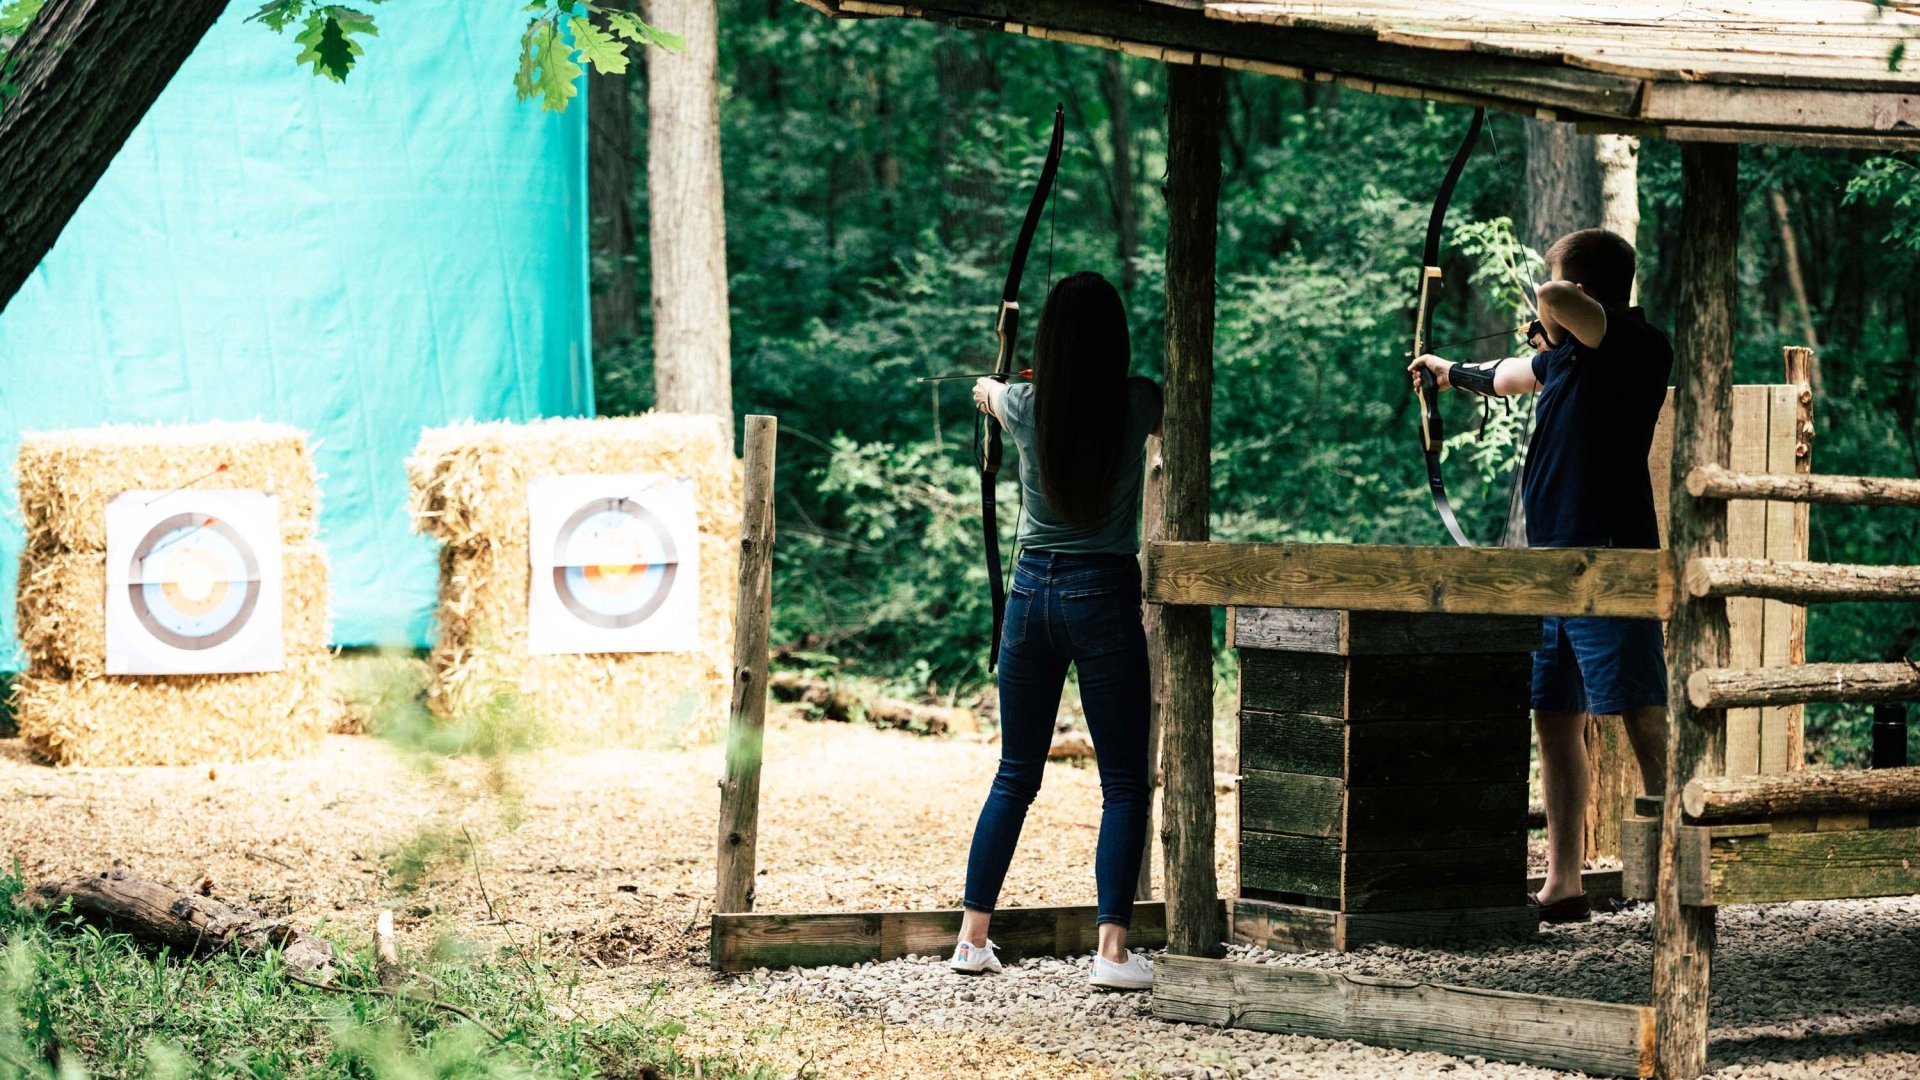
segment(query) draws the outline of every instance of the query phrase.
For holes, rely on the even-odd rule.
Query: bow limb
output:
[[[1020,318],[1018,295],[1028,255],[1057,175],[1064,140],[1064,107],[1057,104],[1052,133],[1045,160],[1015,243],[996,318],[997,358],[991,377],[1006,383],[1013,373]],[[996,669],[1006,601],[998,534],[996,485],[1004,451],[1000,420],[989,414],[975,416],[975,443],[980,472],[983,534],[982,541],[992,604],[992,628],[988,663],[989,673]]]
[[[1441,239],[1447,207],[1484,124],[1485,108],[1476,108],[1467,132],[1453,156],[1431,212],[1423,246],[1421,273],[1418,288],[1412,355],[1417,358],[1427,352],[1433,311],[1438,302],[1443,273],[1439,264]],[[1421,434],[1431,495],[1437,512],[1455,544],[1465,547],[1473,546],[1460,527],[1446,491],[1440,460],[1444,439],[1437,381],[1431,372],[1422,367],[1416,385],[1421,424]]]

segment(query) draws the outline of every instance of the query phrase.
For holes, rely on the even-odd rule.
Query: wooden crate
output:
[[[1538,920],[1525,901],[1531,651],[1541,642],[1540,619],[1528,617],[1386,613],[1292,608],[1236,608],[1231,631],[1240,662],[1240,881],[1230,913],[1234,939],[1273,948],[1342,950],[1370,943],[1428,944],[1531,934]]]

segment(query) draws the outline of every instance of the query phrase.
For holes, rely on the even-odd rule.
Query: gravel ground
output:
[[[423,948],[445,932],[481,942],[534,944],[582,960],[581,1007],[607,1012],[642,1003],[687,1021],[689,1047],[775,1063],[785,1074],[839,1077],[1356,1076],[1546,1077],[1550,1071],[1294,1037],[1166,1024],[1151,1019],[1145,997],[1091,992],[1082,961],[1036,961],[971,981],[929,959],[833,970],[716,979],[704,968],[721,749],[534,754],[510,764],[505,786],[476,762],[421,769],[372,738],[340,736],[307,758],[214,768],[53,770],[28,762],[17,741],[0,740],[0,858],[19,862],[30,879],[97,869],[119,860],[135,872],[184,883],[209,874],[222,894],[285,911],[351,941],[363,941],[382,907],[396,910],[403,950]],[[955,906],[968,836],[997,752],[986,740],[935,740],[833,724],[803,724],[781,710],[769,722],[758,887],[761,910]],[[1715,1063],[1726,1076],[1920,1077],[1920,900],[1904,899],[1725,910],[1714,1000]],[[1530,948],[1444,954],[1382,948],[1343,956],[1262,957],[1274,962],[1630,1001],[1646,996],[1651,923],[1644,908],[1604,917],[1587,927],[1548,930]],[[1009,904],[1089,903],[1099,789],[1091,769],[1051,765],[1005,896]],[[422,837],[464,834],[479,851],[478,874],[463,845],[408,892],[394,875],[397,854]],[[1220,844],[1222,887],[1234,882],[1230,844]],[[1219,800],[1222,836],[1232,835],[1234,799]]]

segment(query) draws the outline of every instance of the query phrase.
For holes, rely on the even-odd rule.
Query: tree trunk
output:
[[[632,339],[641,330],[634,266],[636,258],[632,197],[634,157],[630,70],[617,74],[594,73],[589,76],[589,204],[593,242],[594,290],[592,296],[592,335],[595,349],[614,346]],[[618,0],[610,6],[631,9],[630,0]]]
[[[685,37],[684,53],[655,48],[645,49],[648,65],[648,182],[656,404],[662,411],[732,416],[730,346],[723,188],[719,138],[717,63],[717,14],[715,0],[649,0],[647,18],[652,25]]]
[[[1568,232],[1597,225],[1602,219],[1601,173],[1594,137],[1579,134],[1573,124],[1528,119],[1523,122],[1526,134],[1526,183],[1530,197],[1523,241],[1542,253],[1560,236]]]
[[[1167,175],[1166,408],[1162,432],[1166,468],[1161,536],[1170,542],[1209,539],[1210,447],[1217,219],[1220,172],[1220,131],[1224,116],[1224,79],[1222,69],[1170,64]],[[1162,823],[1169,952],[1198,956],[1222,956],[1225,933],[1215,870],[1216,821],[1213,784],[1212,615],[1208,607],[1164,606],[1161,613],[1160,685],[1164,691],[1162,746],[1166,781]]]
[[[1122,296],[1131,298],[1138,274],[1134,264],[1138,246],[1138,216],[1136,206],[1131,139],[1130,101],[1131,87],[1125,66],[1125,56],[1118,52],[1106,52],[1101,84],[1108,111],[1110,141],[1113,149],[1113,168],[1112,206],[1116,228],[1115,238]]]
[[[1820,663],[1749,669],[1711,668],[1694,670],[1686,685],[1688,700],[1696,710],[1799,704],[1811,702],[1920,702],[1920,667],[1908,660],[1885,663],[1841,664]]]
[[[225,0],[178,0],[165,4],[127,3],[110,0],[49,0],[10,51],[18,93],[0,112],[0,310],[6,305],[41,261],[146,112],[227,5]]]

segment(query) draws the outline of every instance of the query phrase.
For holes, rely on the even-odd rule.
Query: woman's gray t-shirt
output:
[[[1127,430],[1121,448],[1123,459],[1104,521],[1093,529],[1078,528],[1053,516],[1042,491],[1033,426],[1034,386],[1028,382],[1011,387],[1002,399],[1001,411],[1018,454],[1023,507],[1018,535],[1020,546],[1026,550],[1098,554],[1137,554],[1139,550],[1139,524],[1147,437],[1161,425],[1162,398],[1159,386],[1145,377],[1128,378]]]

